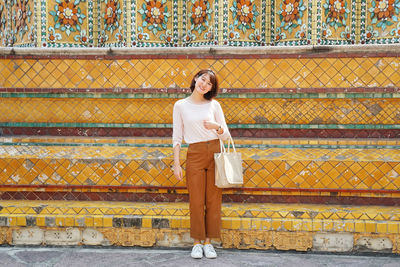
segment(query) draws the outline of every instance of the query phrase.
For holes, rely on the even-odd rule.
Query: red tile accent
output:
[[[33,93],[101,93],[124,94],[146,93],[147,94],[160,94],[183,93],[190,93],[190,89],[186,88],[122,88],[120,92],[113,92],[112,89],[106,88],[34,88],[0,88],[0,92],[10,92]],[[221,88],[221,96],[225,93],[245,94],[252,93],[393,93],[400,92],[400,88],[394,87],[387,88],[385,87],[377,87],[369,88],[362,87],[358,88]]]
[[[17,192],[11,191],[9,192],[0,192],[0,200],[56,200],[79,201],[118,201],[141,202],[188,202],[188,194],[158,193],[121,193],[99,192]],[[400,205],[400,198],[386,198],[364,197],[347,197],[331,195],[332,196],[308,196],[286,195],[258,195],[236,194],[223,194],[223,203],[291,203],[314,204],[330,204],[353,205],[372,205],[395,206]],[[32,194],[37,197],[32,199]]]
[[[400,129],[384,129],[380,130],[352,129],[229,129],[233,137],[260,138],[400,138]],[[96,136],[103,137],[107,136],[118,137],[172,137],[172,129],[166,128],[66,128],[36,127],[0,127],[0,135],[7,136],[17,136],[22,135],[41,136],[45,135],[54,136]]]

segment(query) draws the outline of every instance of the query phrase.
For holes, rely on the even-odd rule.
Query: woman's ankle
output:
[[[193,245],[194,246],[202,243],[201,242],[200,240],[199,240],[194,240]]]

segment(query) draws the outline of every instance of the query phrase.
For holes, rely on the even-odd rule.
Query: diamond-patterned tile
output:
[[[70,85],[82,88],[103,88],[128,87],[136,83],[135,88],[141,87],[144,83],[150,86],[160,88],[168,88],[173,84],[178,87],[188,88],[187,73],[192,74],[195,69],[212,66],[218,71],[221,82],[221,87],[226,88],[234,86],[238,88],[263,88],[267,86],[273,88],[290,85],[302,86],[306,88],[313,86],[321,88],[345,85],[349,87],[372,86],[392,86],[398,84],[399,76],[394,64],[398,58],[335,58],[321,59],[317,58],[303,59],[275,59],[254,59],[232,59],[227,62],[223,60],[209,60],[205,61],[193,60],[192,64],[177,64],[178,59],[165,59],[149,60],[145,59],[117,60],[58,59],[54,62],[46,59],[36,60],[26,60],[17,63],[22,72],[14,72],[13,60],[2,60],[7,67],[1,72],[5,79],[3,86],[12,86],[21,80],[24,86],[35,83],[37,87],[45,88],[49,85],[61,88]],[[256,79],[249,79],[257,75],[260,70],[260,76]],[[30,77],[33,83],[25,78],[26,76]],[[353,79],[358,76],[361,79]],[[258,67],[252,66],[257,63]]]

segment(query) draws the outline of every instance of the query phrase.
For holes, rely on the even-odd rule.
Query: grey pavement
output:
[[[71,247],[0,247],[0,266],[46,266],[123,266],[189,266],[193,267],[198,266],[216,266],[220,267],[229,266],[295,266],[299,267],[318,266],[361,266],[366,267],[371,266],[400,266],[400,257],[391,255],[374,255],[370,254],[366,255],[321,254],[311,253],[267,251],[241,250],[231,250],[217,249],[218,259],[205,259],[195,260],[190,258],[190,249],[129,248],[95,248]]]

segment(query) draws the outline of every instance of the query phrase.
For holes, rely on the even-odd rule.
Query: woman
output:
[[[173,113],[173,139],[174,161],[174,175],[179,180],[183,180],[182,170],[179,157],[181,144],[183,138],[189,145],[187,153],[186,168],[187,187],[189,192],[191,236],[194,240],[191,256],[197,259],[202,258],[203,254],[208,258],[216,258],[217,255],[211,243],[211,238],[220,238],[221,222],[221,213],[222,189],[215,187],[215,174],[214,153],[220,152],[220,144],[219,139],[226,140],[230,135],[229,131],[227,127],[222,109],[219,103],[213,99],[218,93],[218,83],[217,78],[214,72],[210,70],[201,70],[193,77],[190,87],[192,93],[189,97],[177,101],[174,106]]]

